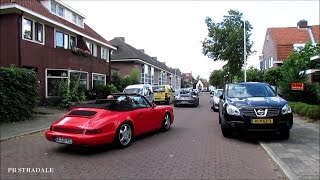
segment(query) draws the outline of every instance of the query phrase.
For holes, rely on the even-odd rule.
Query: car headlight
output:
[[[240,116],[240,110],[236,107],[232,105],[227,105],[226,109],[228,114],[230,115],[239,116]]]
[[[283,106],[282,111],[281,109],[282,114],[287,114],[292,113],[292,110],[290,106],[288,105],[290,104],[287,104]]]

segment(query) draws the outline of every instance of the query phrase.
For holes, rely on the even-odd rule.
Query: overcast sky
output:
[[[252,1],[156,1],[92,1],[84,1],[68,0],[64,2],[86,16],[85,23],[87,24],[106,39],[110,40],[116,37],[125,37],[125,41],[129,44],[138,49],[145,49],[145,53],[149,55],[158,57],[158,60],[165,62],[170,67],[178,68],[183,72],[192,72],[195,78],[198,74],[202,78],[209,78],[210,72],[223,66],[224,62],[214,62],[202,54],[202,42],[207,35],[207,28],[204,20],[207,16],[211,17],[214,22],[220,22],[230,9],[236,9],[243,13],[246,20],[248,20],[253,26],[251,39],[254,43],[251,51],[257,51],[256,55],[253,55],[248,58],[248,66],[259,67],[259,61],[258,56],[261,54],[266,31],[268,27],[296,27],[298,21],[302,19],[306,19],[309,25],[314,25],[319,24],[319,1],[310,0],[304,1]]]

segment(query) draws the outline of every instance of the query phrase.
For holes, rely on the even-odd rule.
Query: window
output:
[[[93,88],[99,85],[106,85],[106,75],[102,74],[92,73],[92,86]]]
[[[52,0],[51,3],[51,12],[55,14],[56,14],[56,5],[54,1]]]
[[[46,69],[46,97],[55,97],[59,96],[59,85],[62,83],[67,83],[72,79],[78,80],[81,86],[82,84],[87,90],[88,88],[88,72],[78,71],[62,69]]]
[[[101,47],[101,59],[103,59],[107,60],[108,63],[109,61],[109,49],[107,48]]]
[[[145,80],[144,74],[145,70],[144,69],[144,64],[142,64],[141,67],[141,83],[144,84],[144,78]]]
[[[97,57],[97,45],[89,42],[87,41],[86,40],[86,44],[89,50],[93,56]]]
[[[269,60],[269,68],[272,68],[273,66],[273,57],[270,57]]]
[[[83,19],[82,18],[78,16],[77,23],[78,25],[82,27],[83,25]]]
[[[58,15],[62,17],[64,17],[64,11],[63,7],[59,6],[58,7]]]
[[[57,31],[56,32],[56,47],[64,48],[64,33]]]
[[[96,44],[92,44],[92,49],[91,54],[92,52],[93,56],[97,57],[97,45]]]
[[[88,89],[88,73],[86,72],[75,71],[71,71],[70,74],[70,80],[73,79],[79,81],[79,84],[83,86],[87,89]]]
[[[47,88],[46,86],[47,97],[55,97],[59,96],[59,85],[64,82],[67,83],[68,77],[68,70],[47,70]]]
[[[72,19],[73,23],[77,24],[77,16],[74,14],[72,14]]]
[[[34,41],[35,42],[44,43],[44,25],[38,22],[25,18],[23,18],[22,21],[22,38],[28,40]]]
[[[35,24],[35,40],[41,42],[43,42],[43,25],[37,22]]]
[[[70,36],[70,41],[69,45],[71,49],[76,47],[76,38],[74,36]]]
[[[23,19],[23,36],[25,39],[29,39],[32,40],[33,38],[33,22],[31,20],[24,18]]]
[[[55,37],[56,41],[55,41],[57,49],[58,48],[71,49],[71,48],[76,47],[76,38],[73,36],[71,36],[61,31],[56,30]]]

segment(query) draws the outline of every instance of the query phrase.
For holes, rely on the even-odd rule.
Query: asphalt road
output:
[[[200,93],[200,106],[196,108],[183,108],[179,107],[174,109],[175,115],[175,121],[170,130],[164,133],[153,133],[139,138],[135,141],[127,148],[119,150],[109,146],[97,148],[71,147],[50,142],[45,139],[43,132],[1,142],[1,179],[40,179],[44,178],[57,179],[283,179],[283,175],[273,163],[264,150],[253,140],[245,140],[241,138],[235,138],[229,139],[222,136],[218,120],[218,114],[214,112],[210,109],[209,98],[209,93]],[[21,172],[23,169],[18,168],[47,168],[48,173],[43,173]]]

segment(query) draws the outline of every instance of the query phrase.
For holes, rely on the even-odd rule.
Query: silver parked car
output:
[[[211,110],[212,108],[214,112],[215,110],[215,112],[219,110],[219,107],[220,95],[222,95],[223,89],[216,89],[210,94],[210,98]]]
[[[175,107],[180,106],[193,106],[197,107],[199,104],[199,97],[197,93],[189,89],[181,89],[180,92],[181,93],[177,96],[176,97],[174,105]]]

